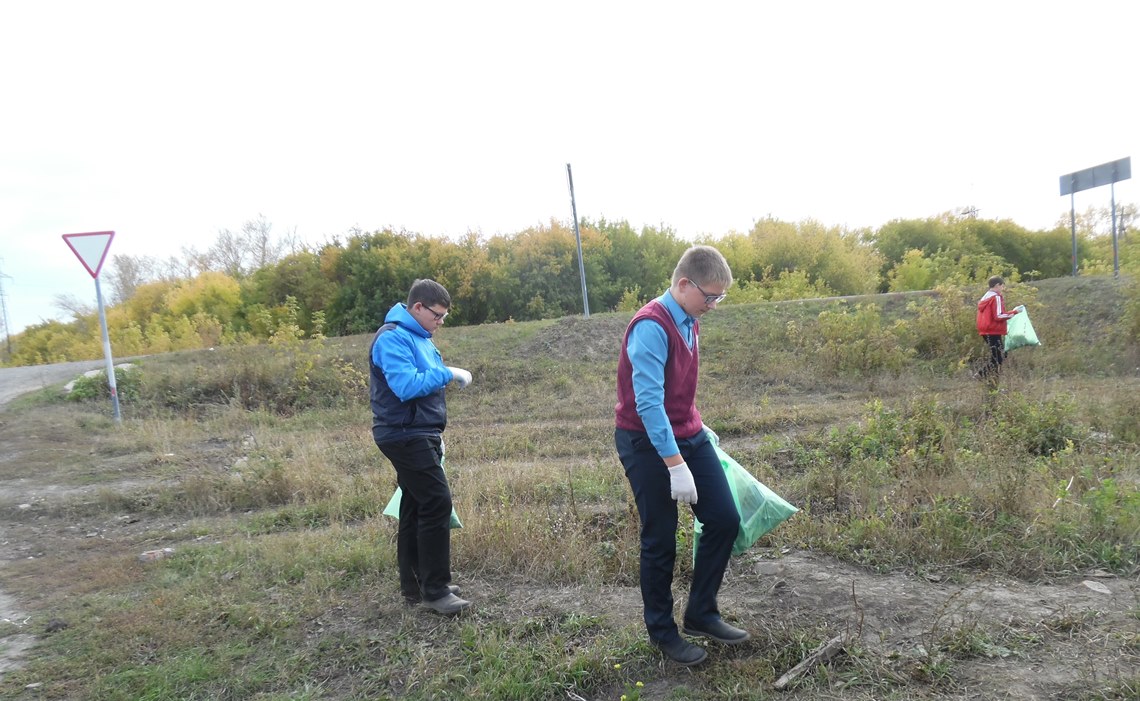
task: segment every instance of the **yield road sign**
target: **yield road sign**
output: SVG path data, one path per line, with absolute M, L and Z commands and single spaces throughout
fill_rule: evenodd
M 67 234 L 62 237 L 93 278 L 97 278 L 101 270 L 114 235 L 113 231 Z

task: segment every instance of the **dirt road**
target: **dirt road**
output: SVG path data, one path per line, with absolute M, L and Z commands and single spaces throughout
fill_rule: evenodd
M 24 394 L 53 386 L 60 387 L 90 370 L 102 369 L 105 365 L 103 360 L 90 360 L 43 365 L 8 368 L 0 368 L 0 411 L 10 401 Z M 11 635 L 0 641 L 0 675 L 19 666 L 26 652 L 35 642 L 34 634 L 28 633 Z M 22 628 L 31 628 L 33 622 L 38 623 L 31 614 L 25 612 L 13 598 L 0 590 L 0 620 Z M 4 535 L 13 529 L 7 528 Z
M 13 399 L 23 394 L 51 386 L 64 384 L 90 370 L 104 369 L 104 360 L 88 360 L 45 365 L 8 368 L 0 368 L 0 408 Z

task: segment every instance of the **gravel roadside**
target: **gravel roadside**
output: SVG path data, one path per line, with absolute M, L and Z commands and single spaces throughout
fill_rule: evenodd
M 56 385 L 61 386 L 90 370 L 99 370 L 105 368 L 105 360 L 87 360 L 44 365 L 0 368 L 0 408 L 13 399 L 23 394 Z

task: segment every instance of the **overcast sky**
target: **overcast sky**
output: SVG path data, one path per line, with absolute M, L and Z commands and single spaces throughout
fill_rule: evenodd
M 94 305 L 94 283 L 60 235 L 114 229 L 110 253 L 166 257 L 189 245 L 205 251 L 221 229 L 235 230 L 261 213 L 280 232 L 314 243 L 357 227 L 367 231 L 390 227 L 432 235 L 507 234 L 571 217 L 565 164 L 572 163 L 578 216 L 672 226 L 683 238 L 747 230 L 763 216 L 857 228 L 974 206 L 984 218 L 1008 218 L 1030 229 L 1050 229 L 1070 205 L 1058 192 L 1060 175 L 1140 153 L 1136 38 L 1140 9 L 1136 0 L 715 2 L 384 2 L 199 0 L 193 3 L 36 0 L 0 6 L 0 278 L 12 333 L 49 318 L 68 318 L 51 301 L 64 293 Z M 1109 206 L 1109 187 L 1078 193 L 1076 207 Z M 1116 184 L 1117 202 L 1138 200 L 1134 179 Z

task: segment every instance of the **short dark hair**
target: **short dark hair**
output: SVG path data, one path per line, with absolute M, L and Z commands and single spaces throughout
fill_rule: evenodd
M 442 305 L 446 310 L 451 308 L 451 299 L 447 290 L 439 283 L 430 279 L 416 279 L 410 288 L 406 304 L 409 308 L 418 302 L 427 307 L 435 305 Z
M 988 287 L 992 288 L 997 285 L 1004 284 L 1004 280 L 1001 276 L 995 275 L 990 277 L 988 281 Z

